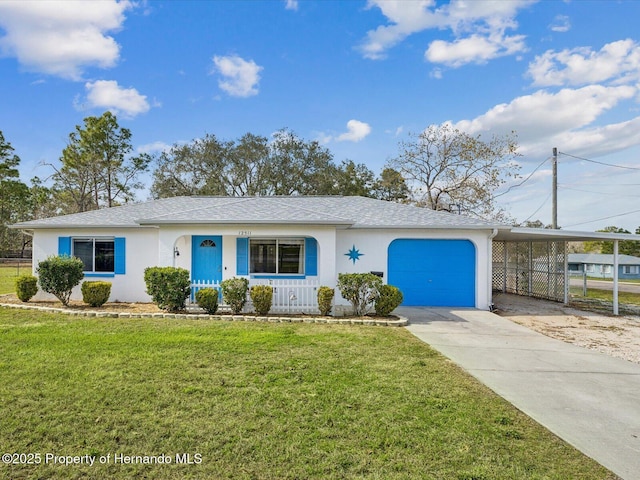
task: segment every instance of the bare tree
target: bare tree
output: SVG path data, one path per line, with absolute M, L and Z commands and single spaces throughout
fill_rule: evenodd
M 514 160 L 519 156 L 516 135 L 494 136 L 488 141 L 483 141 L 479 136 L 474 137 L 453 127 L 449 124 L 431 126 L 417 135 L 412 135 L 408 141 L 401 142 L 399 156 L 389 161 L 389 166 L 399 171 L 409 184 L 416 203 L 432 209 L 465 214 L 481 218 L 506 219 L 506 213 L 496 205 L 493 192 L 511 177 L 517 177 L 518 164 Z

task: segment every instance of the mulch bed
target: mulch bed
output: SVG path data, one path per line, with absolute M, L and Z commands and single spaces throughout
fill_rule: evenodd
M 68 307 L 64 307 L 60 301 L 35 301 L 23 302 L 19 300 L 15 294 L 0 295 L 0 306 L 24 309 L 31 309 L 49 312 L 61 313 L 79 316 L 136 318 L 144 317 L 183 318 L 199 318 L 216 320 L 239 321 L 254 321 L 276 323 L 322 323 L 391 326 L 405 326 L 409 323 L 406 318 L 397 316 L 381 317 L 372 316 L 356 317 L 326 317 L 318 315 L 304 314 L 269 314 L 265 315 L 245 314 L 234 315 L 223 311 L 215 315 L 208 315 L 196 307 L 190 308 L 182 312 L 170 313 L 162 310 L 152 303 L 133 303 L 117 302 L 107 303 L 100 307 L 92 307 L 80 301 L 71 301 Z

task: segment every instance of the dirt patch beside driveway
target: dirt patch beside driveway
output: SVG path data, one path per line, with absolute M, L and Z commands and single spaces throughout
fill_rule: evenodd
M 571 308 L 560 303 L 520 296 L 500 293 L 494 294 L 493 301 L 496 307 L 495 313 L 514 322 L 551 337 L 633 362 L 640 363 L 640 316 L 612 316 Z

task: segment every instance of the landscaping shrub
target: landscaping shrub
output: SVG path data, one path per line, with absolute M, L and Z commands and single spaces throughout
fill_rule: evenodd
M 80 283 L 84 276 L 83 270 L 84 266 L 83 261 L 75 257 L 63 256 L 51 256 L 45 260 L 40 261 L 36 270 L 38 274 L 40 287 L 46 292 L 52 294 L 61 301 L 64 306 L 68 306 L 72 290 L 76 286 Z
M 370 273 L 362 273 L 358 274 L 339 274 L 337 286 L 343 298 L 347 300 L 352 304 L 354 315 L 359 316 L 366 315 L 371 305 L 379 295 L 379 290 L 382 285 L 382 281 L 380 277 Z
M 38 281 L 37 277 L 29 274 L 20 276 L 16 280 L 16 293 L 18 298 L 23 302 L 27 302 L 37 293 L 38 289 L 37 283 Z
M 335 292 L 332 288 L 326 286 L 322 286 L 318 288 L 317 296 L 318 306 L 321 315 L 326 316 L 330 314 L 332 307 L 333 300 Z
M 250 289 L 250 294 L 253 304 L 255 311 L 258 315 L 266 315 L 270 310 L 272 305 L 273 289 L 270 285 L 255 285 Z
M 195 300 L 198 306 L 204 310 L 208 314 L 213 315 L 217 313 L 218 307 L 218 303 L 219 293 L 217 289 L 211 288 L 202 288 L 196 292 L 195 296 Z
M 237 314 L 241 312 L 246 302 L 247 297 L 248 285 L 249 283 L 247 279 L 235 277 L 230 279 L 225 280 L 220 283 L 221 289 L 222 287 L 223 300 L 231 309 L 234 314 Z
M 190 286 L 189 271 L 183 268 L 171 267 L 147 267 L 144 272 L 144 278 L 148 293 L 159 308 L 172 312 L 183 310 L 186 305 L 186 300 L 189 296 L 190 292 Z
M 375 302 L 374 308 L 377 315 L 383 316 L 387 316 L 401 304 L 403 300 L 403 294 L 397 287 L 390 285 L 382 285 L 379 289 L 379 295 Z
M 82 283 L 81 290 L 83 298 L 83 302 L 93 307 L 99 307 L 103 305 L 108 301 L 111 291 L 112 284 L 110 282 L 102 281 L 86 281 Z

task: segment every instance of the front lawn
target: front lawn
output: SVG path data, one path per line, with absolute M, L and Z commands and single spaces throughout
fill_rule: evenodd
M 614 479 L 614 475 L 570 447 L 401 328 L 300 324 L 263 324 L 186 319 L 91 319 L 0 308 L 0 453 L 25 453 L 31 457 L 12 457 L 18 461 L 31 460 L 33 465 L 0 465 L 0 478 L 104 478 L 363 479 Z M 95 464 L 61 465 L 50 455 L 78 457 L 69 461 L 87 462 L 93 457 Z
M 570 288 L 570 292 L 573 297 L 592 299 L 609 302 L 613 302 L 613 294 L 612 290 L 599 289 L 588 287 L 586 297 L 583 296 L 583 291 L 582 287 L 572 286 Z M 619 291 L 618 294 L 618 300 L 620 304 L 640 305 L 640 294 L 631 292 Z
M 10 266 L 0 265 L 0 294 L 15 293 L 15 282 L 18 276 L 18 270 L 15 266 Z M 25 273 L 31 273 L 31 270 L 25 268 Z

